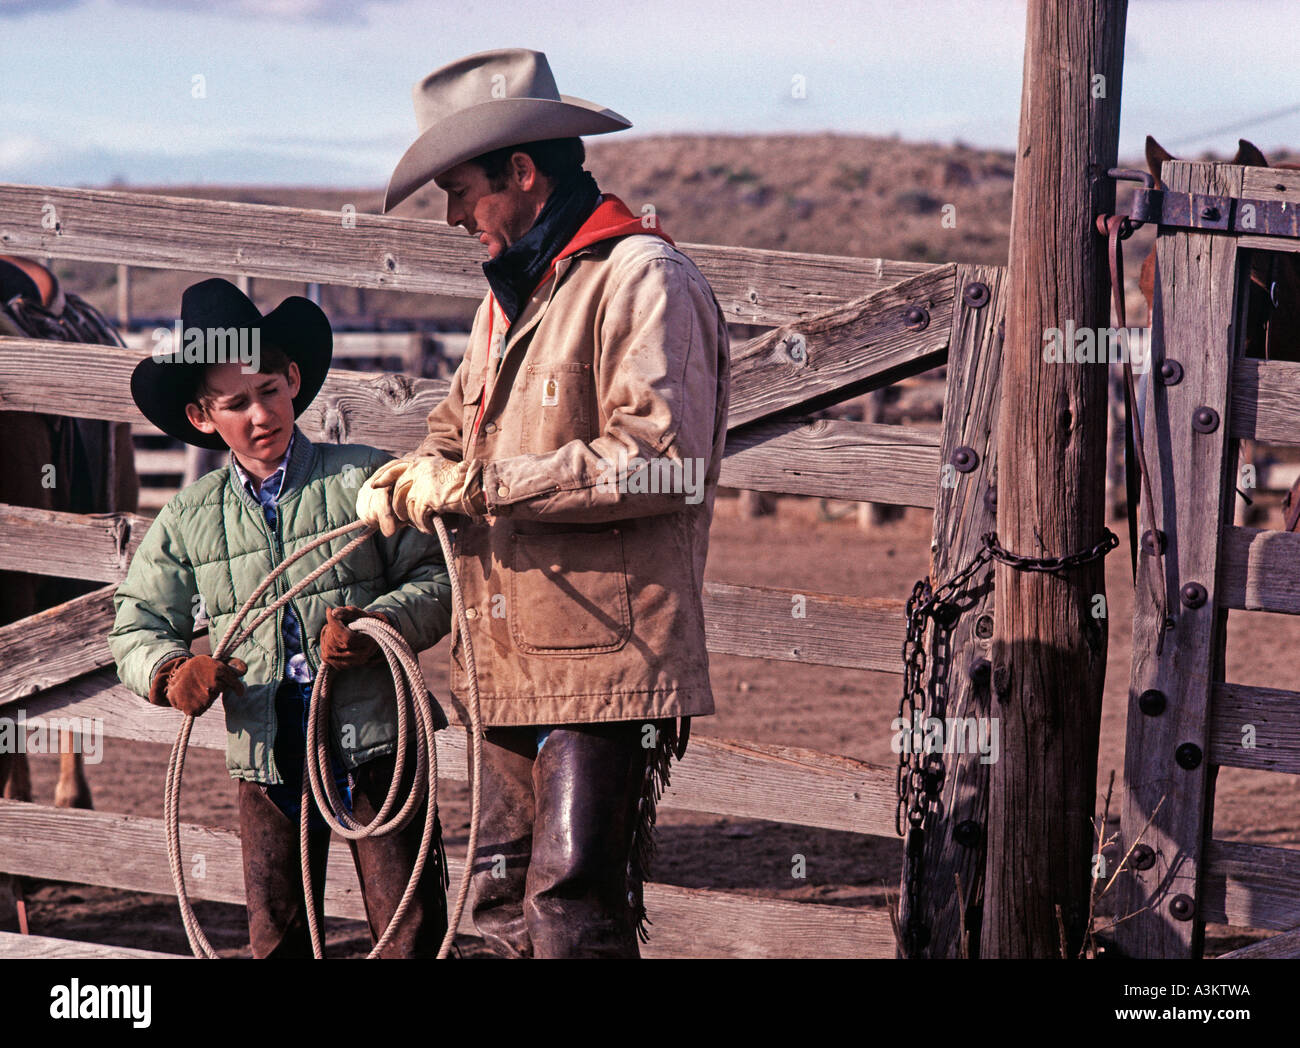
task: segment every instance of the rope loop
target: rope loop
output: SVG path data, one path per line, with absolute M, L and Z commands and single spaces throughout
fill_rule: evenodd
M 349 812 L 329 770 L 328 717 L 332 668 L 322 664 L 314 682 L 310 701 L 300 811 L 300 849 L 306 910 L 315 958 L 325 957 L 311 883 L 308 854 L 309 803 L 314 799 L 329 828 L 350 841 L 393 834 L 407 825 L 427 797 L 425 823 L 418 855 L 405 891 L 385 931 L 367 956 L 375 959 L 392 940 L 412 900 L 438 827 L 436 722 L 431 698 L 416 656 L 399 632 L 380 619 L 364 618 L 348 626 L 374 638 L 392 670 L 397 707 L 398 731 L 394 772 L 384 804 L 371 822 L 363 825 Z M 240 608 L 214 652 L 213 658 L 224 658 L 246 640 L 258 626 L 377 532 L 375 528 L 360 520 L 323 534 L 277 565 Z M 433 518 L 451 583 L 454 617 L 460 626 L 469 681 L 471 815 L 467 857 L 438 957 L 447 958 L 463 914 L 478 841 L 481 801 L 482 731 L 478 679 L 460 585 L 455 570 L 451 542 L 442 518 Z M 212 960 L 219 957 L 199 925 L 186 889 L 180 845 L 179 814 L 183 769 L 194 718 L 185 716 L 169 759 L 164 798 L 164 818 L 170 867 L 186 935 L 195 956 Z M 241 633 L 240 627 L 260 598 L 293 563 L 318 547 L 359 529 L 365 530 L 263 610 Z M 414 782 L 400 811 L 389 817 L 400 795 L 413 717 L 415 722 L 416 766 Z

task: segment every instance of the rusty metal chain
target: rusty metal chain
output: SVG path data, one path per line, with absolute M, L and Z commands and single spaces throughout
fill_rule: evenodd
M 1118 546 L 1119 539 L 1109 528 L 1103 528 L 1104 536 L 1088 550 L 1056 557 L 1030 557 L 1013 553 L 1000 546 L 995 532 L 986 533 L 982 538 L 984 549 L 994 558 L 1018 570 L 1036 572 L 1054 572 L 1080 566 L 1103 557 Z
M 928 943 L 928 930 L 919 922 L 921 877 L 926 824 L 932 800 L 939 796 L 945 771 L 942 754 L 917 752 L 913 730 L 917 713 L 926 710 L 926 667 L 925 639 L 928 619 L 935 623 L 934 646 L 937 660 L 929 684 L 932 697 L 946 696 L 946 674 L 950 660 L 948 640 L 962 609 L 954 599 L 982 566 L 995 559 L 1017 570 L 1043 572 L 1064 571 L 1104 557 L 1119 545 L 1119 538 L 1106 527 L 1103 538 L 1085 551 L 1054 557 L 1030 557 L 1012 553 L 1001 546 L 994 531 L 983 535 L 981 547 L 968 564 L 938 589 L 933 589 L 928 576 L 916 583 L 906 605 L 906 634 L 903 646 L 903 691 L 898 713 L 908 744 L 900 746 L 896 783 L 898 798 L 895 816 L 896 833 L 906 838 L 907 855 L 905 864 L 907 907 L 903 930 L 903 956 L 913 957 Z M 945 652 L 942 665 L 937 653 Z
M 904 931 L 904 956 L 914 956 L 928 941 L 928 932 L 918 921 L 925 825 L 932 799 L 938 795 L 944 772 L 943 757 L 937 753 L 918 753 L 911 737 L 916 713 L 926 708 L 925 686 L 926 658 L 924 643 L 928 619 L 935 621 L 935 648 L 947 651 L 947 638 L 961 610 L 950 598 L 956 596 L 980 567 L 990 561 L 991 553 L 984 547 L 974 556 L 969 564 L 936 590 L 932 588 L 928 577 L 917 582 L 906 606 L 907 631 L 903 647 L 904 675 L 903 692 L 898 715 L 909 744 L 900 746 L 896 783 L 898 798 L 895 820 L 897 833 L 907 838 L 906 880 L 907 910 Z M 936 659 L 936 672 L 930 682 L 932 690 L 939 687 L 939 663 Z M 947 662 L 944 658 L 942 675 L 946 676 Z

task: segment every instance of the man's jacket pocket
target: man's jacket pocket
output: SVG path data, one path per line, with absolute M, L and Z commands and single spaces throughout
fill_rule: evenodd
M 508 614 L 512 640 L 519 650 L 533 654 L 594 653 L 617 651 L 625 645 L 631 633 L 631 616 L 621 528 L 588 532 L 554 532 L 513 535 Z

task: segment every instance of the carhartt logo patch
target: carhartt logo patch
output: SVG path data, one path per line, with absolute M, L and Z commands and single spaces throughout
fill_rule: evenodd
M 554 406 L 558 404 L 558 384 L 555 378 L 549 377 L 544 380 L 542 387 L 542 397 L 541 402 L 543 406 Z

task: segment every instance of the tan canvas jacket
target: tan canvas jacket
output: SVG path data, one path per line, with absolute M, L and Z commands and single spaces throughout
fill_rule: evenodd
M 631 234 L 595 242 L 558 261 L 509 328 L 490 294 L 478 309 L 467 350 L 446 397 L 428 415 L 428 435 L 414 454 L 483 460 L 487 518 L 463 518 L 455 540 L 455 563 L 470 620 L 485 725 L 547 724 L 695 716 L 713 713 L 702 603 L 702 585 L 729 403 L 729 341 L 724 316 L 707 282 L 687 256 L 654 234 Z M 453 628 L 450 705 L 465 723 L 468 686 L 459 626 Z M 494 382 L 489 376 L 489 309 L 501 364 Z M 481 400 L 488 397 L 478 435 L 471 434 Z

